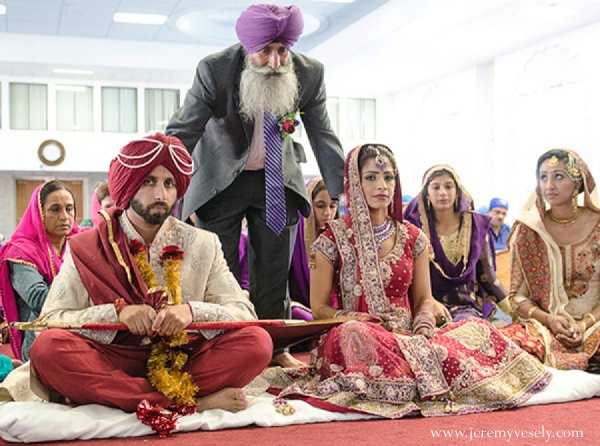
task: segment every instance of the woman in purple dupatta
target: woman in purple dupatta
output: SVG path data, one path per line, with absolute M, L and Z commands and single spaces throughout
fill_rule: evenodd
M 288 282 L 291 300 L 292 314 L 292 319 L 313 320 L 312 313 L 310 309 L 309 288 L 310 281 L 309 264 L 308 264 L 313 243 L 319 234 L 325 229 L 325 225 L 339 216 L 338 200 L 331 200 L 322 177 L 315 177 L 307 183 L 307 194 L 311 201 L 311 214 L 306 218 L 300 218 L 299 221 Z
M 490 217 L 475 212 L 472 199 L 454 169 L 446 165 L 435 165 L 424 174 L 422 190 L 410 203 L 405 212 L 405 218 L 423 230 L 428 237 L 433 249 L 433 255 L 430 259 L 430 271 L 433 296 L 449 309 L 454 321 L 476 318 L 482 318 L 501 323 L 511 321 L 495 304 L 507 295 L 495 273 L 495 252 L 490 237 Z
M 62 264 L 66 246 L 66 238 L 77 233 L 79 229 L 75 220 L 75 207 L 73 193 L 60 181 L 50 181 L 37 187 L 33 193 L 29 205 L 9 242 L 0 249 L 0 291 L 4 312 L 8 323 L 19 321 L 31 321 L 38 317 L 50 287 Z M 28 332 L 23 335 L 20 331 L 10 328 L 9 333 L 10 345 L 15 356 L 19 359 L 27 360 L 29 348 L 34 339 L 34 332 Z

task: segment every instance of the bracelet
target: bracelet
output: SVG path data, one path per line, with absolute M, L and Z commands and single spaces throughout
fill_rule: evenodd
M 522 301 L 521 301 L 518 303 L 516 303 L 516 307 L 515 310 L 518 311 L 521 307 L 522 306 L 528 303 L 535 306 L 531 300 L 527 299 Z
M 124 307 L 128 305 L 128 303 L 122 298 L 117 298 L 114 302 L 115 309 L 118 315 Z
M 591 319 L 592 323 L 591 325 L 595 324 L 597 321 L 596 317 L 590 312 L 584 314 L 582 320 L 587 316 L 588 317 Z
M 527 311 L 526 319 L 531 319 L 533 314 L 538 307 L 534 305 Z
M 576 322 L 582 330 L 582 334 L 587 330 L 587 326 L 585 322 L 586 321 L 580 320 Z

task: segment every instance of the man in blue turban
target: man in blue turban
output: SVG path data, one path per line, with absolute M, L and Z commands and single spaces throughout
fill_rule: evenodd
M 494 246 L 496 251 L 507 249 L 507 240 L 511 227 L 504 222 L 508 209 L 508 201 L 501 198 L 492 198 L 489 205 L 489 209 L 487 213 L 492 219 L 491 224 L 491 230 Z

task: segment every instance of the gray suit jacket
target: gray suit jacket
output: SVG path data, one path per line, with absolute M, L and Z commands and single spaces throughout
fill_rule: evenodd
M 253 124 L 241 118 L 239 104 L 239 86 L 241 73 L 244 67 L 246 54 L 241 45 L 236 44 L 218 53 L 208 56 L 199 62 L 194 80 L 182 106 L 171 119 L 166 130 L 166 134 L 178 137 L 192 155 L 195 166 L 190 186 L 185 196 L 182 217 L 185 219 L 196 210 L 230 185 L 243 170 L 246 162 L 253 133 Z M 344 159 L 341 145 L 331 128 L 326 108 L 326 96 L 323 64 L 298 53 L 293 53 L 293 59 L 299 82 L 299 94 L 297 108 L 303 113 L 301 118 L 322 175 L 332 197 L 339 196 L 343 191 L 343 179 Z M 300 210 L 307 217 L 310 209 L 300 164 L 306 160 L 302 145 L 286 137 L 283 141 L 283 170 L 285 185 L 303 198 Z

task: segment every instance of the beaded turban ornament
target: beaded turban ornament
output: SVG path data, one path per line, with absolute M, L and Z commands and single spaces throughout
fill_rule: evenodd
M 160 165 L 164 166 L 172 173 L 176 183 L 177 195 L 178 199 L 182 198 L 189 185 L 193 168 L 193 162 L 185 147 L 178 138 L 167 136 L 161 133 L 149 136 L 133 141 L 121 148 L 115 159 L 111 162 L 108 175 L 108 181 L 110 193 L 117 208 L 126 209 L 144 181 L 154 168 Z

